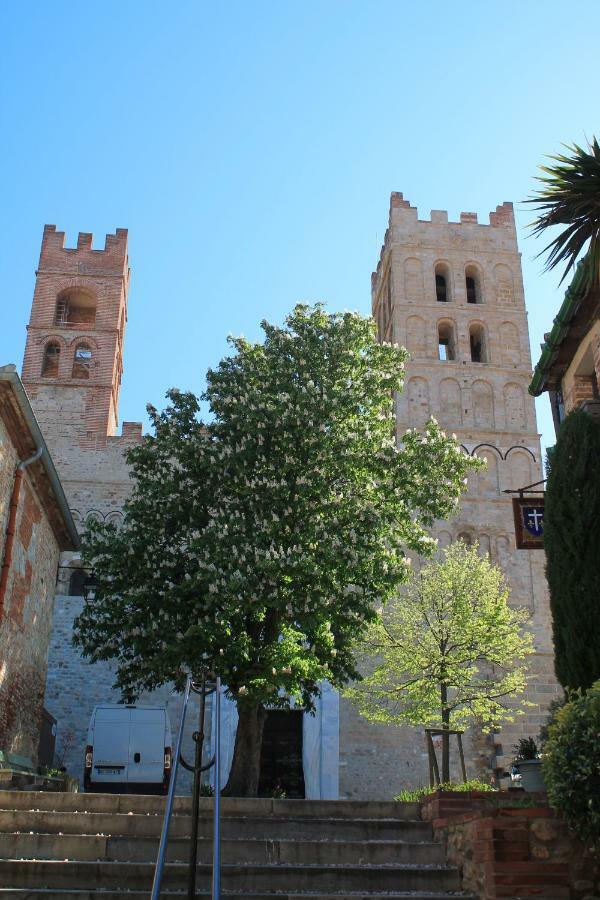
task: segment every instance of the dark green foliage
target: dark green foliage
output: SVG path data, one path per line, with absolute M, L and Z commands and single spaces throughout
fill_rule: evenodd
M 549 737 L 545 745 L 542 761 L 542 769 L 551 804 L 558 810 L 581 840 L 588 841 L 600 850 L 600 680 L 584 694 L 580 692 L 572 694 L 569 701 L 556 715 L 555 720 L 549 727 Z
M 515 762 L 529 760 L 533 760 L 538 758 L 539 754 L 538 748 L 536 742 L 531 736 L 527 738 L 521 738 L 518 743 L 514 746 L 515 758 Z
M 547 561 L 546 570 L 550 591 L 555 653 L 555 669 L 558 680 L 566 688 L 588 688 L 600 675 L 600 425 L 586 412 L 577 409 L 567 417 L 561 428 L 552 459 L 552 465 L 547 484 L 544 541 Z
M 554 722 L 559 711 L 567 702 L 567 698 L 565 694 L 563 696 L 555 698 L 550 704 L 548 708 L 548 717 L 545 724 L 541 726 L 539 734 L 539 739 L 542 750 L 543 750 L 548 739 L 549 735 L 549 728 Z

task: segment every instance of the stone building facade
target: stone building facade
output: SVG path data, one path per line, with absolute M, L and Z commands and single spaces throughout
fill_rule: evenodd
M 77 531 L 50 455 L 14 366 L 5 366 L 0 369 L 0 730 L 0 749 L 37 761 L 49 645 L 51 633 L 54 589 L 60 551 L 75 551 L 79 543 Z
M 495 771 L 508 763 L 512 746 L 520 736 L 537 735 L 550 700 L 559 692 L 553 676 L 548 599 L 541 552 L 516 550 L 510 496 L 502 492 L 539 481 L 543 475 L 533 401 L 527 393 L 531 364 L 520 262 L 511 204 L 500 205 L 484 226 L 473 213 L 462 213 L 458 223 L 450 223 L 445 212 L 435 212 L 424 222 L 400 194 L 392 194 L 388 227 L 377 270 L 372 277 L 372 307 L 381 339 L 399 342 L 410 350 L 405 390 L 397 402 L 398 435 L 409 427 L 419 427 L 433 414 L 472 453 L 487 459 L 487 469 L 473 477 L 454 521 L 439 523 L 434 531 L 442 547 L 460 536 L 476 541 L 503 568 L 512 590 L 512 602 L 530 609 L 536 644 L 529 695 L 533 706 L 516 725 L 489 739 L 475 732 L 466 737 L 470 774 Z M 93 250 L 91 235 L 80 233 L 76 249 L 64 248 L 64 234 L 45 226 L 22 377 L 59 471 L 74 517 L 83 524 L 91 517 L 119 521 L 131 486 L 123 451 L 141 441 L 141 424 L 124 422 L 121 436 L 117 432 L 129 279 L 126 230 L 107 236 L 104 250 Z M 373 725 L 364 720 L 335 692 L 326 687 L 315 718 L 304 716 L 302 753 L 307 793 L 313 797 L 389 798 L 401 789 L 426 782 L 428 774 L 424 736 L 415 729 Z M 87 722 L 94 703 L 119 700 L 112 690 L 113 665 L 85 663 L 71 645 L 73 621 L 82 607 L 80 561 L 76 554 L 63 554 L 59 571 L 46 696 L 47 709 L 59 720 L 58 750 L 75 773 L 82 763 Z M 227 775 L 235 737 L 236 711 L 225 703 L 223 730 L 223 778 Z M 174 728 L 179 714 L 179 701 L 166 688 L 143 701 L 168 702 Z
M 512 748 L 520 736 L 537 736 L 550 701 L 560 692 L 554 677 L 549 603 L 542 551 L 516 550 L 511 495 L 502 492 L 539 482 L 543 477 L 534 403 L 527 390 L 531 375 L 531 359 L 520 261 L 512 205 L 506 202 L 490 214 L 489 224 L 479 224 L 474 213 L 461 213 L 459 222 L 449 222 L 446 211 L 432 211 L 430 220 L 422 220 L 400 193 L 391 194 L 389 223 L 377 268 L 372 277 L 372 310 L 381 339 L 402 344 L 410 351 L 404 391 L 396 401 L 398 439 L 407 428 L 421 427 L 433 415 L 470 453 L 486 460 L 486 469 L 472 476 L 455 519 L 438 523 L 433 533 L 442 548 L 459 537 L 478 544 L 504 572 L 511 590 L 511 603 L 529 609 L 536 649 L 526 698 L 533 704 L 524 716 L 489 740 L 472 730 L 467 736 L 470 775 L 501 769 L 510 762 Z M 428 775 L 424 738 L 417 730 L 369 725 L 344 703 L 340 715 L 340 794 L 358 797 L 367 782 L 370 796 L 390 797 L 398 788 L 426 783 Z

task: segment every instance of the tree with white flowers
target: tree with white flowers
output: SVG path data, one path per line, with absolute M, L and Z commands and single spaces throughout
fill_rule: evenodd
M 406 351 L 377 342 L 374 322 L 355 313 L 329 314 L 322 308 L 299 305 L 279 328 L 263 321 L 264 343 L 230 338 L 233 353 L 210 372 L 205 396 L 213 416 L 207 425 L 198 421 L 199 400 L 192 394 L 169 391 L 170 406 L 162 413 L 149 409 L 154 433 L 128 454 L 135 483 L 122 529 L 94 524 L 85 544 L 86 563 L 93 565 L 99 586 L 76 622 L 76 641 L 91 659 L 117 659 L 117 684 L 128 698 L 171 680 L 180 686 L 188 670 L 196 672 L 207 663 L 220 673 L 240 716 L 227 794 L 250 797 L 257 793 L 262 735 L 267 706 L 287 707 L 292 700 L 311 710 L 324 678 L 337 687 L 357 677 L 354 644 L 377 614 L 374 609 L 396 593 L 411 571 L 407 552 L 428 555 L 434 544 L 427 531 L 434 521 L 454 513 L 469 468 L 477 465 L 432 419 L 422 433 L 408 431 L 399 445 L 395 439 L 393 397 L 402 389 Z

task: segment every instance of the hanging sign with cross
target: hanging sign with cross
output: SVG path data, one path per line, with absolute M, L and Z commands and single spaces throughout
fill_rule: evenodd
M 527 497 L 521 496 L 512 500 L 515 526 L 516 545 L 518 549 L 543 549 L 544 517 L 544 497 Z

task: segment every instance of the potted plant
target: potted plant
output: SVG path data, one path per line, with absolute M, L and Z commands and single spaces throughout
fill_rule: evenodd
M 520 739 L 518 743 L 514 748 L 515 752 L 514 764 L 518 769 L 521 776 L 521 785 L 524 790 L 530 792 L 540 792 L 546 790 L 541 769 L 541 755 L 534 739 L 530 737 Z

